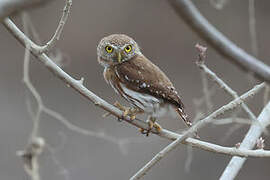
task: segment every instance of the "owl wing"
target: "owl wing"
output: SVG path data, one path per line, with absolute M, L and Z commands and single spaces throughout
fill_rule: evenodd
M 125 84 L 126 87 L 138 92 L 144 93 L 155 97 L 160 98 L 176 106 L 176 110 L 186 123 L 189 127 L 192 124 L 187 120 L 187 116 L 184 111 L 184 106 L 178 94 L 173 85 L 167 76 L 155 65 L 145 57 L 141 55 L 139 55 L 131 59 L 115 66 L 115 70 L 118 77 L 121 83 Z

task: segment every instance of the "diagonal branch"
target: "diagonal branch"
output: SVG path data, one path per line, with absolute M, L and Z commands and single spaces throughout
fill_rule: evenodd
M 218 52 L 232 62 L 244 70 L 253 73 L 255 76 L 264 81 L 270 82 L 270 67 L 262 62 L 261 60 L 257 59 L 246 52 L 231 41 L 211 24 L 208 21 L 199 11 L 190 0 L 169 0 L 170 3 L 179 16 L 202 38 L 214 48 Z

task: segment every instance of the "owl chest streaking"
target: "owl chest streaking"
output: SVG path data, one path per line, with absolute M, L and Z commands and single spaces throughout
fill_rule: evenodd
M 97 48 L 98 54 L 98 61 L 105 67 L 104 72 L 104 77 L 107 83 L 111 85 L 115 91 L 128 101 L 132 106 L 138 109 L 138 110 L 147 114 L 152 118 L 149 119 L 155 119 L 164 115 L 171 109 L 175 109 L 175 110 L 185 122 L 189 126 L 191 126 L 191 122 L 187 120 L 187 116 L 184 111 L 184 106 L 178 94 L 173 85 L 166 75 L 155 65 L 142 54 L 136 42 L 131 38 L 125 35 L 115 34 L 106 37 L 102 39 Z

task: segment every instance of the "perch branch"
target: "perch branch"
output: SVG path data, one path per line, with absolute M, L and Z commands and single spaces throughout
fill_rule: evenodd
M 264 81 L 270 82 L 270 67 L 262 62 L 261 60 L 257 59 L 246 52 L 231 41 L 225 36 L 220 32 L 211 24 L 208 21 L 199 11 L 190 0 L 168 0 L 178 15 L 202 38 L 208 43 L 218 52 L 239 67 L 248 72 L 252 72 L 255 76 Z

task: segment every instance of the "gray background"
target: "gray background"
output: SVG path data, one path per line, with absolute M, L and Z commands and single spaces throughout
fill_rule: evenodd
M 194 47 L 197 42 L 205 44 L 197 35 L 190 30 L 171 8 L 166 1 L 160 0 L 135 1 L 127 0 L 93 0 L 91 1 L 74 1 L 71 13 L 61 38 L 57 45 L 69 62 L 63 69 L 76 78 L 84 77 L 86 86 L 91 90 L 111 103 L 120 99 L 105 82 L 102 75 L 103 69 L 96 61 L 96 47 L 101 37 L 114 33 L 124 33 L 133 37 L 140 45 L 145 55 L 165 71 L 183 97 L 184 102 L 191 117 L 195 117 L 195 107 L 192 99 L 203 96 L 200 72 L 194 63 L 198 55 Z M 134 137 L 125 147 L 126 153 L 122 152 L 117 145 L 106 140 L 94 137 L 82 135 L 69 130 L 55 119 L 43 114 L 41 118 L 41 134 L 55 151 L 54 155 L 62 168 L 53 161 L 50 151 L 45 150 L 40 159 L 41 165 L 41 174 L 43 179 L 66 179 L 60 172 L 65 168 L 70 179 L 82 180 L 87 179 L 95 180 L 112 179 L 128 179 L 158 152 L 170 142 L 153 135 L 147 138 L 139 134 L 138 130 L 124 123 L 118 123 L 114 117 L 102 118 L 104 111 L 96 107 L 55 77 L 42 65 L 33 59 L 31 66 L 31 79 L 43 98 L 45 104 L 68 118 L 73 124 L 95 132 L 102 132 L 118 139 Z M 0 180 L 28 179 L 22 167 L 22 160 L 15 156 L 16 151 L 24 148 L 32 127 L 32 122 L 26 109 L 26 99 L 30 94 L 22 83 L 23 47 L 0 25 L 0 51 L 1 55 L 0 78 Z M 146 175 L 144 179 L 150 180 L 155 179 L 217 179 L 220 175 L 229 161 L 230 157 L 194 149 L 190 173 L 184 170 L 184 165 L 187 157 L 186 146 L 182 145 L 167 156 Z M 248 0 L 230 1 L 221 12 L 210 6 L 209 1 L 201 1 L 194 3 L 208 19 L 212 23 L 238 45 L 250 52 L 250 39 L 248 25 Z M 255 81 L 216 53 L 210 46 L 208 50 L 207 64 L 213 70 L 234 89 L 241 93 L 245 92 L 253 86 Z M 47 41 L 54 32 L 61 14 L 64 1 L 57 1 L 29 12 L 43 42 Z M 269 49 L 270 39 L 269 8 L 270 4 L 268 0 L 256 1 L 256 14 L 259 49 L 259 57 L 269 64 L 270 53 Z M 233 125 L 217 126 L 210 125 L 199 132 L 202 139 L 231 147 L 241 140 L 249 126 L 245 126 L 234 132 L 227 141 L 223 142 L 222 138 Z M 269 179 L 269 159 L 250 158 L 241 171 L 237 179 Z M 159 121 L 163 127 L 173 130 L 185 129 L 184 124 L 179 120 L 171 118 L 165 118 Z M 230 97 L 218 89 L 213 99 L 216 108 L 230 101 Z M 262 92 L 248 103 L 257 116 L 262 108 Z M 16 23 L 21 24 L 20 18 L 16 17 Z

